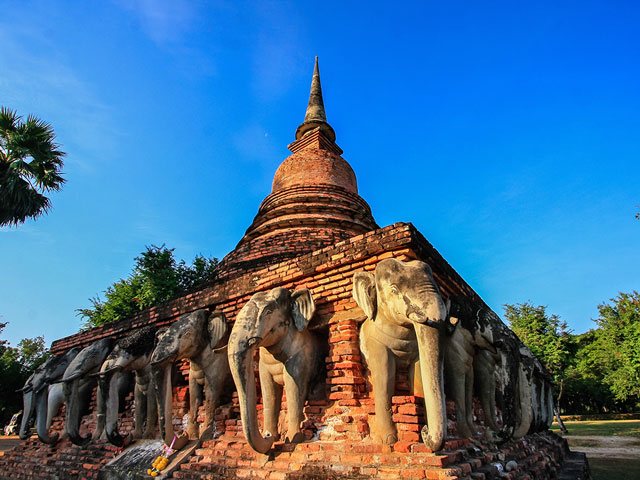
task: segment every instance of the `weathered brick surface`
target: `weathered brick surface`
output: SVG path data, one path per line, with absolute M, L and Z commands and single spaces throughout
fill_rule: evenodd
M 221 261 L 220 271 L 223 276 L 257 269 L 308 253 L 372 230 L 378 227 L 371 214 L 370 206 L 358 195 L 356 176 L 350 165 L 340 156 L 342 152 L 336 144 L 325 137 L 318 128 L 288 146 L 293 153 L 279 167 L 274 177 L 272 192 L 262 203 L 254 220 L 235 249 Z
M 500 451 L 489 450 L 485 445 L 468 439 L 448 441 L 444 452 L 431 453 L 420 440 L 420 429 L 424 422 L 423 399 L 409 394 L 408 373 L 399 371 L 393 405 L 400 441 L 392 448 L 372 445 L 369 426 L 374 424 L 374 408 L 368 371 L 363 365 L 358 344 L 358 329 L 365 317 L 352 298 L 352 276 L 359 270 L 373 271 L 378 262 L 386 258 L 406 260 L 420 258 L 431 265 L 444 296 L 464 295 L 483 302 L 412 225 L 400 223 L 350 238 L 328 247 L 248 273 L 225 276 L 209 287 L 145 312 L 129 320 L 83 332 L 54 342 L 51 350 L 59 352 L 76 345 L 82 346 L 105 336 L 120 337 L 141 326 L 170 324 L 182 314 L 201 308 L 224 311 L 230 323 L 253 293 L 279 286 L 292 289 L 306 287 L 312 291 L 318 312 L 309 326 L 327 345 L 325 400 L 307 402 L 303 427 L 306 442 L 298 445 L 277 444 L 271 458 L 258 455 L 249 448 L 244 439 L 236 396 L 215 411 L 217 440 L 206 443 L 174 477 L 183 479 L 236 478 L 439 478 L 494 478 L 491 463 L 511 456 L 528 469 L 540 473 L 536 478 L 547 478 L 558 466 L 564 451 L 551 433 L 506 444 Z M 0 458 L 0 478 L 96 478 L 98 468 L 115 455 L 115 449 L 103 442 L 82 450 L 63 440 L 55 448 L 41 444 L 34 437 Z M 180 367 L 183 377 L 174 390 L 174 422 L 177 427 L 188 408 L 188 391 L 185 378 L 189 363 L 183 362 Z M 452 402 L 448 402 L 449 433 L 455 436 L 455 414 Z M 123 417 L 122 431 L 131 430 L 130 407 Z M 286 391 L 279 425 L 284 426 L 286 413 Z M 94 413 L 84 418 L 84 425 L 93 429 Z M 56 418 L 53 430 L 62 430 L 63 416 Z M 263 412 L 259 404 L 259 420 Z

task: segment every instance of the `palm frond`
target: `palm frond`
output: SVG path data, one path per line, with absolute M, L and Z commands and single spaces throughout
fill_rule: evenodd
M 55 134 L 52 125 L 30 114 L 25 121 L 14 111 L 6 107 L 0 107 L 0 225 L 16 225 L 23 222 L 28 218 L 35 218 L 51 209 L 51 201 L 42 193 L 59 190 L 66 181 L 62 176 L 63 158 L 66 154 L 59 149 L 60 145 L 55 142 Z

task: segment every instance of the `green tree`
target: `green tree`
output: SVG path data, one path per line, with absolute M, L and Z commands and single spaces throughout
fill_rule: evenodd
M 535 306 L 528 302 L 521 304 L 505 305 L 505 316 L 512 329 L 521 340 L 543 364 L 556 380 L 562 380 L 564 371 L 570 360 L 570 345 L 571 341 L 570 334 L 567 324 L 556 315 L 547 314 L 545 306 Z
M 51 201 L 44 193 L 60 190 L 65 181 L 61 175 L 64 154 L 55 141 L 55 135 L 51 125 L 30 114 L 25 120 L 15 112 L 3 106 L 0 110 L 0 226 L 15 225 L 25 222 L 27 218 L 35 218 L 51 209 Z
M 163 245 L 159 247 L 151 245 L 135 259 L 135 265 L 128 279 L 121 279 L 107 288 L 104 301 L 97 297 L 90 299 L 91 307 L 77 310 L 78 314 L 85 319 L 84 328 L 92 328 L 128 318 L 145 309 L 158 305 L 202 286 L 215 278 L 218 261 L 215 257 L 208 259 L 198 255 L 190 266 L 184 260 L 176 261 L 173 254 L 174 250 Z
M 610 299 L 611 303 L 604 303 L 598 306 L 599 316 L 595 321 L 598 327 L 595 331 L 594 342 L 587 347 L 584 356 L 585 369 L 597 370 L 604 381 L 610 388 L 616 399 L 622 401 L 640 399 L 640 293 L 634 290 L 631 294 L 621 293 L 615 298 Z
M 11 347 L 7 340 L 0 340 L 0 426 L 4 426 L 10 419 L 12 415 L 22 408 L 22 394 L 18 392 L 35 369 L 49 357 L 49 353 L 45 346 L 44 337 L 40 336 L 32 339 L 27 338 L 20 341 L 17 347 Z M 0 335 L 8 323 L 0 322 Z
M 565 412 L 574 414 L 595 413 L 620 412 L 632 411 L 633 403 L 616 399 L 610 388 L 604 380 L 604 372 L 600 361 L 602 345 L 597 341 L 598 329 L 593 329 L 580 335 L 572 336 L 571 352 L 572 360 L 565 373 L 565 386 L 561 406 Z

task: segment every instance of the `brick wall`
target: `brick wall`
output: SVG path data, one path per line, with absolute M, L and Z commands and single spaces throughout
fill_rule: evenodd
M 332 246 L 252 272 L 220 279 L 214 285 L 140 314 L 130 320 L 80 333 L 54 342 L 51 350 L 59 352 L 76 345 L 83 346 L 103 336 L 121 337 L 133 329 L 148 324 L 164 325 L 175 321 L 179 315 L 201 308 L 223 311 L 232 323 L 238 311 L 254 293 L 279 286 L 290 289 L 310 288 L 318 310 L 309 326 L 327 345 L 325 399 L 307 402 L 303 427 L 306 443 L 291 446 L 278 441 L 270 457 L 258 455 L 248 447 L 243 437 L 236 397 L 216 410 L 216 439 L 206 443 L 174 477 L 186 479 L 217 478 L 332 478 L 494 478 L 498 467 L 492 465 L 496 460 L 513 459 L 518 461 L 518 471 L 500 478 L 549 478 L 561 462 L 566 446 L 549 431 L 492 449 L 477 440 L 455 438 L 455 413 L 452 403 L 448 402 L 449 439 L 443 452 L 430 452 L 420 440 L 419 430 L 424 423 L 423 399 L 409 395 L 406 372 L 399 372 L 393 403 L 394 417 L 398 425 L 399 442 L 392 448 L 372 444 L 369 428 L 373 423 L 374 406 L 368 374 L 363 365 L 358 344 L 358 329 L 365 316 L 352 298 L 352 278 L 355 271 L 373 271 L 380 260 L 393 257 L 401 260 L 422 259 L 430 263 L 444 296 L 463 295 L 471 298 L 480 305 L 482 301 L 455 271 L 411 224 L 400 223 L 353 237 Z M 94 478 L 93 472 L 114 454 L 113 447 L 100 443 L 82 451 L 64 440 L 54 449 L 31 439 L 4 457 L 0 457 L 0 472 L 19 464 L 28 466 L 22 473 L 0 473 L 0 478 L 53 478 L 60 473 Z M 188 407 L 188 390 L 179 384 L 174 391 L 176 406 L 174 421 L 178 423 Z M 39 477 L 29 477 L 30 465 L 37 469 Z M 284 424 L 286 405 L 283 401 L 280 425 Z M 125 428 L 130 428 L 130 410 L 125 415 Z M 84 418 L 87 424 L 93 422 L 93 414 Z M 188 366 L 185 362 L 181 367 L 184 375 Z

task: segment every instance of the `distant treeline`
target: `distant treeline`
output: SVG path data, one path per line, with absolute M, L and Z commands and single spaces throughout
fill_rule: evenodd
M 547 314 L 546 307 L 528 304 L 505 305 L 505 317 L 516 334 L 543 362 L 556 381 L 555 398 L 562 414 L 574 414 L 629 413 L 640 410 L 640 295 L 636 290 L 629 294 L 621 293 L 615 298 L 598 306 L 599 316 L 594 321 L 597 327 L 579 335 L 573 335 L 559 316 Z

